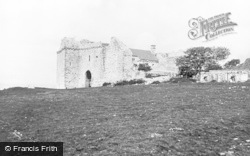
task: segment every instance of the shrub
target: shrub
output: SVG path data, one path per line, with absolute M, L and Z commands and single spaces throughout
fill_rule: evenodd
M 152 74 L 148 73 L 148 75 L 147 73 L 145 77 L 148 78 L 160 77 L 161 75 Z
M 110 83 L 105 82 L 104 84 L 103 82 L 103 86 L 110 86 L 112 84 Z
M 139 64 L 138 70 L 141 71 L 139 70 L 147 72 L 151 70 L 151 67 L 149 65 L 145 64 Z
M 140 84 L 145 83 L 145 80 L 141 79 L 133 79 L 135 80 L 131 80 L 130 79 L 129 84 Z
M 142 79 L 133 79 L 135 80 L 126 81 L 126 80 L 123 81 L 119 81 L 113 85 L 117 86 L 127 85 L 140 84 L 144 83 L 146 82 Z
M 113 85 L 115 85 L 115 86 L 128 85 L 128 81 L 124 80 L 125 81 L 119 81 Z
M 211 83 L 216 83 L 217 81 L 216 80 L 212 80 Z
M 160 82 L 159 81 L 155 81 L 150 84 L 160 84 Z
M 152 78 L 154 76 L 151 74 L 146 74 L 146 76 L 144 77 L 148 78 Z
M 164 81 L 161 83 L 169 83 L 169 81 Z

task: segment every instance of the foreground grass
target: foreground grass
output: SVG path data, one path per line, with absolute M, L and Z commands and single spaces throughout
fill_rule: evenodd
M 64 142 L 64 155 L 142 155 L 175 155 L 180 156 L 211 155 L 225 155 L 229 151 L 233 155 L 248 156 L 250 152 L 250 84 L 192 84 L 184 83 L 182 84 L 164 84 L 143 86 L 141 85 L 136 86 L 108 87 L 84 89 L 63 90 L 41 89 L 16 89 L 0 91 L 0 142 L 5 141 L 60 141 Z M 12 133 L 16 130 L 23 135 L 19 138 L 15 137 Z

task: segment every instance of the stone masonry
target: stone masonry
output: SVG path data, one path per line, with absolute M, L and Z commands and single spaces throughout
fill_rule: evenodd
M 248 80 L 249 78 L 249 70 L 212 70 L 208 72 L 202 72 L 200 78 L 200 82 L 210 82 L 214 80 L 214 81 L 219 82 L 244 82 Z
M 145 72 L 144 74 L 137 70 L 136 64 L 144 63 L 148 64 L 152 66 L 152 72 L 161 73 L 165 73 L 163 74 L 170 72 L 176 74 L 178 71 L 173 58 L 168 58 L 166 54 L 159 54 L 155 53 L 155 45 L 151 46 L 151 51 L 149 50 L 131 49 L 129 48 L 116 38 L 112 37 L 109 44 L 105 43 L 97 42 L 93 42 L 86 40 L 77 41 L 72 38 L 65 38 L 62 40 L 60 49 L 57 53 L 57 87 L 61 89 L 79 88 L 88 87 L 96 87 L 101 86 L 105 83 L 114 83 L 118 81 L 126 80 L 137 79 L 145 77 Z
M 119 80 L 126 80 L 131 79 L 133 74 L 132 53 L 125 45 L 116 38 L 112 38 L 110 44 L 104 44 L 100 42 L 91 42 L 87 40 L 82 40 L 78 42 L 71 38 L 63 38 L 60 49 L 57 53 L 57 86 L 62 89 L 67 88 L 71 88 L 94 87 L 101 86 L 105 82 L 115 82 Z

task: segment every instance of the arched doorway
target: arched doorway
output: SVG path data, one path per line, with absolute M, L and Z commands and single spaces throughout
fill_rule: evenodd
M 88 72 L 87 70 L 85 74 L 86 76 L 85 87 L 91 87 L 91 76 L 92 78 L 91 73 L 88 69 Z
M 236 76 L 234 75 L 233 74 L 230 78 L 232 82 L 235 82 L 236 80 Z

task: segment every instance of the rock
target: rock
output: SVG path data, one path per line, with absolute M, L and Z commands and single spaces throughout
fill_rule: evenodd
M 157 137 L 162 137 L 164 135 L 157 133 L 153 133 L 149 136 L 152 138 Z

